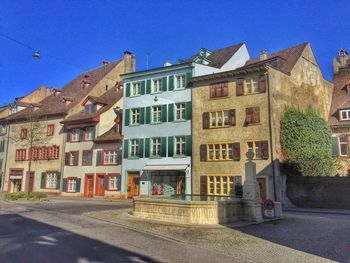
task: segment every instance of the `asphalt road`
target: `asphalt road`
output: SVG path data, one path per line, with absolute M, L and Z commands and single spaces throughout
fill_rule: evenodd
M 221 252 L 188 244 L 142 232 L 86 217 L 82 214 L 87 212 L 131 207 L 131 202 L 127 200 L 116 202 L 103 202 L 71 201 L 54 200 L 49 202 L 31 203 L 9 203 L 0 201 L 0 263 L 19 263 L 33 262 L 37 263 L 46 262 L 50 263 L 73 262 L 81 263 L 114 262 L 134 262 L 138 263 L 149 262 L 211 262 L 243 262 L 242 260 L 234 258 Z

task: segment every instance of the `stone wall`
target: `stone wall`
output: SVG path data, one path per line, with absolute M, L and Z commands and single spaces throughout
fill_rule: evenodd
M 321 208 L 348 209 L 350 209 L 350 196 L 349 192 L 350 188 L 350 177 L 325 177 L 321 176 L 315 177 L 289 176 L 287 179 L 287 195 L 291 202 L 298 207 Z

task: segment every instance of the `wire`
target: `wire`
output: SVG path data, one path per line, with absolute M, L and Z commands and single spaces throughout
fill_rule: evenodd
M 11 37 L 0 32 L 0 36 L 11 41 L 16 43 L 33 51 L 37 51 L 37 50 L 30 46 L 26 44 Z

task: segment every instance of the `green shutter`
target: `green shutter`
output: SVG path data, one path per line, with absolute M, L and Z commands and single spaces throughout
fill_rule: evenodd
M 79 179 L 81 178 L 77 179 L 76 186 L 76 192 L 80 193 L 81 183 L 81 179 Z
M 139 158 L 143 158 L 144 157 L 143 153 L 144 139 L 139 139 L 139 153 L 138 154 Z
M 102 152 L 103 151 L 100 150 L 96 151 L 96 166 L 102 165 Z
M 45 189 L 46 187 L 45 188 L 46 178 L 46 172 L 42 172 L 41 175 L 41 182 L 40 187 L 41 189 Z
M 57 180 L 56 189 L 58 189 L 59 191 L 60 187 L 61 173 L 59 172 L 55 173 L 57 174 Z
M 186 116 L 186 120 L 191 120 L 192 116 L 192 103 L 190 102 L 186 102 L 185 105 Z
M 124 158 L 127 159 L 129 155 L 129 140 L 124 140 L 124 144 L 123 148 L 124 154 Z
M 74 157 L 73 164 L 74 166 L 78 166 L 79 160 L 79 151 L 75 151 L 77 152 L 74 152 Z
M 332 156 L 339 156 L 338 147 L 338 142 L 337 137 L 331 137 L 332 149 Z
M 174 154 L 174 137 L 168 137 L 168 157 L 172 157 Z
M 150 156 L 150 145 L 151 141 L 150 143 L 150 138 L 146 138 L 145 141 L 145 158 L 149 158 Z
M 175 104 L 169 104 L 168 109 L 168 122 L 173 122 L 174 120 L 174 110 Z
M 125 126 L 128 126 L 129 125 L 130 117 L 130 109 L 126 109 L 125 112 L 125 119 L 124 117 Z
M 161 155 L 162 157 L 166 157 L 166 137 L 162 137 L 161 140 Z
M 190 88 L 190 83 L 192 76 L 192 72 L 188 72 L 186 73 L 185 86 L 186 88 Z
M 145 115 L 144 117 L 145 113 L 145 108 L 140 108 L 140 124 L 144 124 L 145 122 Z
M 163 77 L 162 80 L 162 90 L 163 92 L 167 91 L 167 77 Z
M 118 189 L 116 190 L 120 191 L 121 189 L 121 176 L 117 176 L 117 187 Z
M 65 164 L 66 166 L 69 165 L 69 152 L 66 152 L 65 155 Z
M 126 97 L 130 97 L 130 91 L 131 87 L 130 83 L 126 83 Z
M 142 80 L 141 83 L 141 90 L 140 94 L 143 95 L 145 94 L 145 80 Z
M 92 137 L 94 140 L 95 138 L 96 130 L 96 126 L 93 126 Z
M 109 188 L 109 175 L 106 175 L 105 178 L 105 188 L 108 192 Z
M 62 188 L 62 192 L 66 192 L 67 186 L 67 178 L 64 178 L 63 181 Z
M 151 79 L 147 79 L 146 84 L 146 94 L 150 94 L 151 92 Z
M 167 122 L 167 105 L 162 105 L 161 108 L 161 118 L 162 122 Z
M 187 136 L 186 135 L 185 142 L 185 146 L 186 156 L 192 156 L 192 139 L 191 135 Z
M 151 107 L 146 107 L 146 122 L 144 123 L 149 124 L 150 123 L 151 117 Z
M 169 91 L 175 90 L 174 89 L 174 75 L 170 75 L 172 76 L 169 76 Z
M 79 141 L 83 141 L 84 139 L 84 130 L 83 129 L 79 129 Z
M 66 142 L 70 142 L 70 129 L 67 128 L 66 131 Z

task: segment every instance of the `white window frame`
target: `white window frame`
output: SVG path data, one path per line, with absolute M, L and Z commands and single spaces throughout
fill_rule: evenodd
M 161 138 L 152 138 L 151 141 L 151 156 L 154 157 L 160 157 L 161 155 Z
M 111 149 L 113 150 L 104 150 L 104 154 L 103 155 L 104 157 L 103 164 L 108 165 L 117 164 L 118 156 L 118 151 L 115 149 Z
M 186 104 L 184 103 L 178 103 L 176 104 L 175 105 L 175 120 L 179 121 L 181 120 L 185 120 L 186 118 Z M 179 114 L 179 118 L 178 116 Z
M 150 109 L 152 109 L 152 113 L 151 117 L 152 123 L 159 123 L 161 122 L 162 112 L 162 107 L 160 106 L 154 106 Z
M 348 110 L 340 110 L 339 113 L 339 117 L 341 121 L 345 121 L 350 120 L 350 109 L 346 109 Z M 343 118 L 343 114 L 344 112 L 346 116 L 344 117 L 346 118 Z
M 90 141 L 94 139 L 93 136 L 94 131 L 94 127 L 92 126 L 88 126 L 90 127 L 86 127 L 85 130 L 85 141 Z
M 77 178 L 73 177 L 75 178 L 68 178 L 67 183 L 67 192 L 73 193 L 71 192 L 76 192 L 77 180 Z
M 185 80 L 186 82 L 185 74 L 181 75 L 176 75 L 175 78 L 175 88 L 176 90 L 181 89 L 185 89 L 185 84 L 186 86 Z
M 45 187 L 49 189 L 56 189 L 57 187 L 57 173 L 53 172 L 47 172 L 46 174 L 46 178 Z
M 162 79 L 158 78 L 160 79 L 153 79 L 152 82 L 152 93 L 158 93 L 162 91 L 162 86 L 161 88 L 162 83 Z
M 131 95 L 133 96 L 137 96 L 141 94 L 141 83 L 139 82 L 136 82 L 132 83 Z
M 130 122 L 133 126 L 134 125 L 140 124 L 140 111 L 142 111 L 138 108 L 134 109 L 131 109 Z
M 348 141 L 344 142 L 341 141 L 341 137 L 336 138 L 338 139 L 339 149 L 339 156 L 348 156 L 349 152 L 348 151 Z M 346 145 L 347 153 L 345 154 L 342 153 L 342 147 L 340 146 L 345 145 Z M 347 138 L 346 136 L 345 138 Z
M 120 180 L 120 176 L 114 175 L 109 175 L 109 182 L 108 189 L 111 190 L 117 190 L 117 191 L 121 189 L 118 189 L 118 181 Z
M 138 157 L 139 144 L 139 140 L 137 139 L 131 139 L 130 142 L 130 157 L 134 157 L 132 158 Z
M 180 156 L 184 156 L 186 153 L 186 140 L 185 136 L 179 136 L 175 137 L 175 155 Z M 178 150 L 179 148 L 179 152 Z
M 78 142 L 79 140 L 80 133 L 79 128 L 73 128 L 71 131 L 71 137 L 70 135 L 71 142 Z

